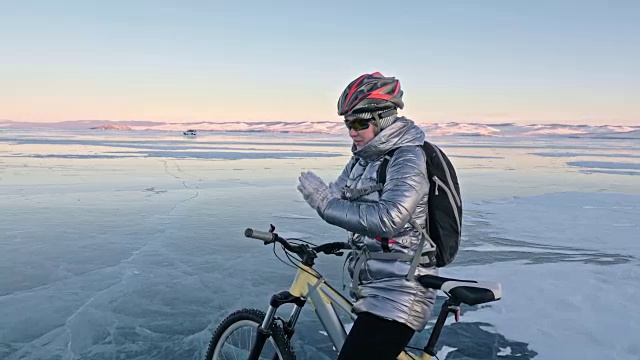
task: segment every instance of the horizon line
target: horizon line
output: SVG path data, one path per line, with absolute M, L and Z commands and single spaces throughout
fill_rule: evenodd
M 87 122 L 127 123 L 143 123 L 166 124 L 182 124 L 186 125 L 207 123 L 220 124 L 255 123 L 269 124 L 288 123 L 294 124 L 295 123 L 329 123 L 334 124 L 343 122 L 338 120 L 334 121 L 327 120 L 317 121 L 307 121 L 265 120 L 266 121 L 256 120 L 228 121 L 200 121 L 180 122 L 170 121 L 148 120 L 120 120 L 98 119 L 65 120 L 55 121 L 38 121 L 34 120 L 26 121 L 20 121 L 8 119 L 0 119 L 0 122 L 19 123 L 42 124 L 76 123 Z M 531 122 L 523 123 L 505 121 L 491 122 L 463 121 L 437 121 L 433 122 L 425 121 L 418 121 L 411 119 L 417 124 L 462 124 L 485 125 L 514 125 L 519 126 L 542 125 L 582 126 L 592 126 L 596 127 L 605 126 L 634 127 L 640 127 L 640 122 L 635 124 L 608 124 L 604 123 L 600 124 L 552 122 L 548 123 Z

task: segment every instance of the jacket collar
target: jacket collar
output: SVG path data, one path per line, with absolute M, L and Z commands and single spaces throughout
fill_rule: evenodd
M 420 145 L 424 142 L 425 136 L 424 131 L 420 128 L 411 120 L 405 117 L 398 117 L 396 121 L 378 134 L 361 149 L 356 149 L 355 144 L 352 145 L 352 154 L 358 158 L 368 161 L 372 161 L 378 159 L 391 150 L 402 146 L 411 145 Z

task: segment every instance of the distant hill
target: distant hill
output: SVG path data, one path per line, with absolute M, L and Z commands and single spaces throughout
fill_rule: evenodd
M 347 131 L 343 123 L 338 121 L 330 122 L 281 122 L 277 121 L 267 122 L 203 122 L 177 123 L 142 121 L 80 120 L 53 123 L 15 122 L 6 120 L 0 120 L 0 129 L 48 129 L 71 130 L 122 130 L 137 131 L 144 130 L 177 132 L 181 133 L 187 129 L 194 129 L 200 133 L 207 132 L 245 132 L 343 134 Z M 417 123 L 429 136 L 462 136 L 485 137 L 560 137 L 583 138 L 631 139 L 640 139 L 640 126 L 608 125 L 523 124 L 505 123 L 492 124 L 448 122 L 449 123 Z
M 132 128 L 126 125 L 116 124 L 111 124 L 107 125 L 104 125 L 100 126 L 90 127 L 90 129 L 95 130 L 132 130 Z

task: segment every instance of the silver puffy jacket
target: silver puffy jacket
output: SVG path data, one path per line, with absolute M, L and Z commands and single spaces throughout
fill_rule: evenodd
M 404 323 L 418 331 L 424 329 L 435 301 L 436 290 L 426 289 L 414 280 L 406 280 L 410 265 L 408 261 L 372 259 L 367 254 L 382 252 L 381 242 L 375 238 L 390 238 L 389 246 L 391 253 L 401 253 L 413 255 L 421 239 L 420 233 L 408 223 L 411 216 L 423 229 L 426 225 L 429 183 L 426 174 L 425 154 L 420 147 L 425 138 L 424 132 L 410 120 L 400 116 L 394 123 L 382 131 L 361 149 L 353 151 L 354 156 L 345 167 L 335 183 L 346 195 L 341 199 L 331 199 L 320 216 L 327 222 L 347 230 L 350 244 L 358 250 L 349 260 L 349 270 L 352 280 L 351 294 L 355 299 L 354 312 L 369 312 L 382 317 Z M 376 185 L 377 171 L 386 152 L 398 147 L 387 167 L 387 179 L 381 193 L 377 191 L 370 192 L 365 190 Z M 437 274 L 437 268 L 417 266 L 416 275 Z M 354 199 L 352 194 L 361 192 L 366 194 Z M 358 163 L 352 169 L 353 161 Z

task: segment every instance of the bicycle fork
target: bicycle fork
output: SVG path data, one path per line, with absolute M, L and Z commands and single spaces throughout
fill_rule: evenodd
M 288 321 L 284 324 L 283 329 L 286 337 L 290 339 L 293 335 L 295 323 L 297 322 L 302 308 L 306 304 L 306 299 L 304 298 L 292 295 L 289 291 L 282 291 L 271 296 L 270 304 L 262 324 L 258 327 L 254 341 L 249 354 L 248 360 L 258 360 L 266 341 L 271 335 L 271 329 L 273 322 L 275 319 L 275 314 L 279 307 L 286 304 L 293 303 L 295 306 Z M 274 356 L 274 360 L 278 360 L 277 353 Z

